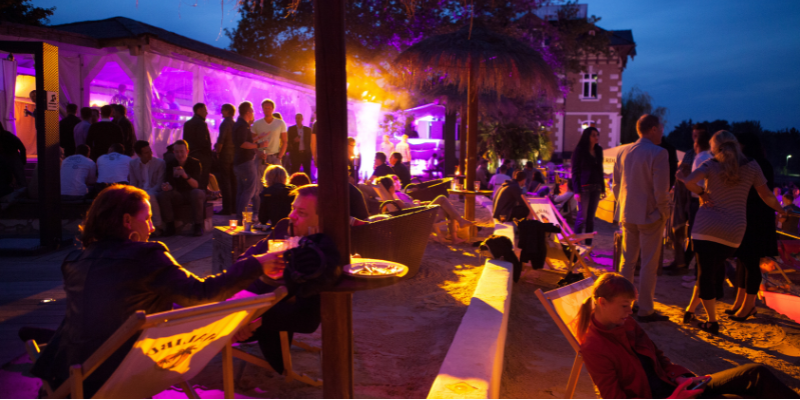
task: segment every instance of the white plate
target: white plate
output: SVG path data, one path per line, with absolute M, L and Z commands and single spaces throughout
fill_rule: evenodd
M 352 263 L 344 266 L 343 270 L 345 274 L 358 278 L 365 278 L 370 279 L 392 277 L 401 277 L 407 274 L 409 268 L 404 265 L 390 261 L 364 258 L 351 258 Z M 386 274 L 372 275 L 368 275 L 357 273 L 363 270 L 369 265 L 371 267 L 375 266 L 380 267 L 392 266 L 394 272 Z

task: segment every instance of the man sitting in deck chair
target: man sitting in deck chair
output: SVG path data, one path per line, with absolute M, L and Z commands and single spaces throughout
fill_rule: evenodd
M 525 198 L 525 182 L 527 177 L 524 171 L 517 171 L 514 175 L 514 179 L 505 181 L 497 191 L 494 198 L 493 211 L 493 218 L 501 222 L 505 222 L 523 219 L 530 218 L 535 214 L 529 203 Z
M 151 220 L 150 199 L 146 192 L 133 186 L 113 185 L 100 192 L 88 211 L 82 225 L 81 240 L 83 248 L 70 253 L 62 264 L 67 312 L 62 323 L 32 368 L 31 373 L 49 383 L 55 389 L 68 379 L 70 366 L 83 363 L 137 311 L 142 310 L 149 314 L 171 310 L 174 302 L 185 307 L 226 299 L 249 285 L 261 275 L 281 270 L 283 265 L 278 254 L 253 254 L 239 260 L 223 273 L 203 278 L 199 278 L 176 263 L 163 243 L 146 241 L 154 230 Z M 83 384 L 84 396 L 91 397 L 114 372 L 129 352 L 137 338 L 135 335 L 114 352 Z

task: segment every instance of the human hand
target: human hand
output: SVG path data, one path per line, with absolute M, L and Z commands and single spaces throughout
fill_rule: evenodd
M 705 391 L 705 386 L 699 389 L 693 390 L 688 390 L 687 388 L 695 385 L 698 381 L 711 378 L 709 376 L 703 376 L 699 377 L 690 378 L 680 377 L 676 378 L 676 382 L 678 385 L 672 395 L 667 398 L 672 399 L 691 399 L 697 397 Z
M 260 152 L 259 151 L 258 157 L 263 160 L 266 160 L 267 156 L 266 153 Z
M 707 192 L 702 193 L 704 194 L 699 195 L 700 202 L 700 206 L 702 207 L 713 208 L 714 205 L 709 196 Z
M 234 341 L 237 342 L 244 341 L 248 339 L 252 336 L 256 329 L 257 329 L 261 326 L 262 322 L 261 317 L 243 326 L 235 333 L 234 337 Z
M 676 179 L 677 179 L 682 182 L 683 182 L 687 175 L 683 169 L 679 169 L 676 173 Z
M 266 253 L 253 256 L 262 266 L 263 273 L 272 279 L 281 279 L 283 276 L 283 272 L 285 268 L 285 263 L 283 259 L 283 251 L 276 251 L 278 252 Z
M 171 185 L 167 182 L 161 184 L 161 190 L 165 192 L 168 191 L 172 190 L 172 189 Z

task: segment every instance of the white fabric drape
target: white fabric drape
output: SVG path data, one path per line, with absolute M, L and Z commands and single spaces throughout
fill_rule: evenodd
M 2 59 L 2 68 L 0 69 L 2 76 L 0 80 L 1 89 L 0 98 L 0 121 L 5 129 L 10 132 L 16 134 L 16 130 L 14 112 L 14 103 L 17 69 L 17 62 L 13 60 Z

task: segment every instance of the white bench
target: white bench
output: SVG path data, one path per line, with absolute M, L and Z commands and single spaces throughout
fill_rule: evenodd
M 452 398 L 498 398 L 503 365 L 503 360 L 511 296 L 513 269 L 511 264 L 503 261 L 487 260 L 485 266 L 470 303 L 438 374 L 427 397 L 433 399 Z

